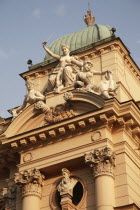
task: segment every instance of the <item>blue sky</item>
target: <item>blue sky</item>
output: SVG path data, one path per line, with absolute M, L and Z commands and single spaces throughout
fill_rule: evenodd
M 22 104 L 22 102 L 26 93 L 24 80 L 19 75 L 19 74 L 28 70 L 27 60 L 32 58 L 33 64 L 43 61 L 45 54 L 41 43 L 45 40 L 52 34 L 54 35 L 48 44 L 50 44 L 56 39 L 64 35 L 78 31 L 86 27 L 86 26 L 83 20 L 83 16 L 86 12 L 88 7 L 88 2 L 90 2 L 90 6 L 96 19 L 96 24 L 107 25 L 117 28 L 116 35 L 119 36 L 130 51 L 133 58 L 140 67 L 140 26 L 139 22 L 140 18 L 140 0 L 0 0 L 0 74 L 0 116 L 5 117 L 9 117 L 10 115 L 7 110 Z

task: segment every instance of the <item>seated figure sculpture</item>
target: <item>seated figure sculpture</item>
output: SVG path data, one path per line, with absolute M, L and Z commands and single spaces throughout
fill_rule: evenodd
M 82 67 L 83 63 L 74 57 L 72 56 L 70 56 L 70 48 L 69 46 L 65 44 L 61 46 L 63 52 L 63 56 L 57 55 L 50 51 L 46 46 L 46 43 L 48 42 L 44 42 L 42 43 L 43 47 L 48 54 L 53 57 L 57 59 L 59 59 L 59 63 L 54 70 L 53 74 L 50 76 L 49 81 L 50 85 L 55 92 L 59 93 L 63 88 L 73 84 L 73 83 L 75 79 L 75 75 L 73 72 L 73 65 L 77 65 L 78 67 Z
M 11 112 L 14 118 L 18 116 L 19 112 L 20 114 L 25 107 L 26 109 L 27 104 L 32 104 L 38 101 L 43 101 L 45 100 L 45 96 L 39 92 L 40 91 L 34 89 L 34 85 L 33 81 L 29 80 L 27 80 L 26 83 L 27 90 L 27 94 L 25 96 L 23 103 L 20 107 L 17 108 L 12 110 Z
M 84 61 L 82 69 L 82 71 L 79 71 L 76 76 L 75 87 L 80 89 L 86 91 L 92 92 L 102 96 L 102 97 L 106 99 L 110 98 L 110 97 L 115 95 L 115 92 L 117 88 L 116 82 L 112 79 L 112 72 L 108 70 L 101 72 L 96 71 L 91 69 L 93 65 L 91 61 L 89 60 L 85 61 Z M 94 83 L 93 76 L 96 75 L 105 75 L 105 81 L 102 81 L 98 83 Z

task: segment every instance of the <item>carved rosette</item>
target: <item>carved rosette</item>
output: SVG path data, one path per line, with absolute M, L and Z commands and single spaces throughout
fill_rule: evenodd
M 109 175 L 114 177 L 115 160 L 115 153 L 108 147 L 107 147 L 103 149 L 99 151 L 100 150 L 94 150 L 93 152 L 87 153 L 85 155 L 85 163 L 89 164 L 91 168 L 92 167 L 93 169 L 94 178 L 95 177 L 102 175 Z
M 45 178 L 45 176 L 41 174 L 41 173 L 38 169 L 34 169 L 29 172 L 30 171 L 25 171 L 22 173 L 16 173 L 15 176 L 15 183 L 21 185 L 22 191 L 22 197 L 28 196 L 30 195 L 34 195 L 39 197 L 40 199 L 41 197 L 41 193 L 43 185 L 43 182 Z
M 73 96 L 72 92 L 65 92 L 63 98 L 64 96 L 64 100 L 67 101 L 72 99 L 73 97 Z

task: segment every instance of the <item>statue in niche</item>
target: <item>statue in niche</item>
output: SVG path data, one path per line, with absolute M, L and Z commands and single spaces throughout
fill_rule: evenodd
M 70 56 L 70 48 L 69 46 L 65 44 L 61 46 L 63 52 L 63 56 L 57 55 L 50 51 L 46 46 L 47 42 L 44 42 L 42 43 L 43 47 L 48 54 L 54 58 L 59 59 L 59 63 L 54 70 L 53 74 L 50 76 L 49 80 L 49 84 L 54 91 L 58 93 L 65 87 L 72 85 L 75 79 L 74 69 L 73 66 L 75 65 L 79 67 L 82 67 L 83 63 L 76 57 Z
M 57 188 L 60 193 L 60 195 L 69 194 L 72 196 L 73 196 L 73 189 L 77 183 L 79 181 L 71 177 L 71 174 L 69 170 L 65 168 L 64 169 L 63 167 L 62 172 L 63 177 Z
M 93 65 L 91 61 L 89 60 L 85 60 L 83 64 L 82 71 L 79 71 L 76 76 L 75 87 L 79 89 L 80 90 L 92 92 L 102 96 L 103 98 L 107 99 L 116 94 L 115 92 L 117 88 L 117 84 L 116 83 L 112 78 L 112 72 L 108 70 L 101 72 L 96 71 L 91 69 Z M 102 81 L 98 83 L 94 83 L 93 76 L 96 75 L 105 75 L 105 81 Z
M 15 109 L 11 110 L 11 112 L 14 118 L 18 116 L 18 113 L 19 115 L 28 104 L 29 104 L 29 105 L 34 103 L 38 101 L 45 101 L 45 96 L 39 92 L 40 91 L 34 89 L 34 84 L 32 80 L 27 80 L 26 83 L 27 91 L 27 95 L 26 93 L 25 98 L 22 105 L 19 107 Z

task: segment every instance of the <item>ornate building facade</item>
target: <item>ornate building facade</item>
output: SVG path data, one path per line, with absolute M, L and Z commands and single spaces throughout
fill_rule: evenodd
M 12 117 L 7 119 L 0 119 L 0 139 L 1 143 L 0 150 L 0 186 L 1 192 L 0 209 L 11 210 L 112 210 L 136 210 L 140 209 L 140 99 L 140 73 L 139 68 L 131 57 L 130 53 L 120 38 L 116 37 L 114 33 L 116 29 L 103 25 L 93 24 L 95 19 L 92 15 L 90 10 L 84 17 L 87 28 L 73 34 L 67 35 L 53 42 L 48 49 L 45 41 L 42 46 L 47 53 L 43 62 L 29 66 L 28 71 L 21 74 L 21 76 L 25 81 L 27 90 L 27 94 L 21 106 L 10 110 Z

